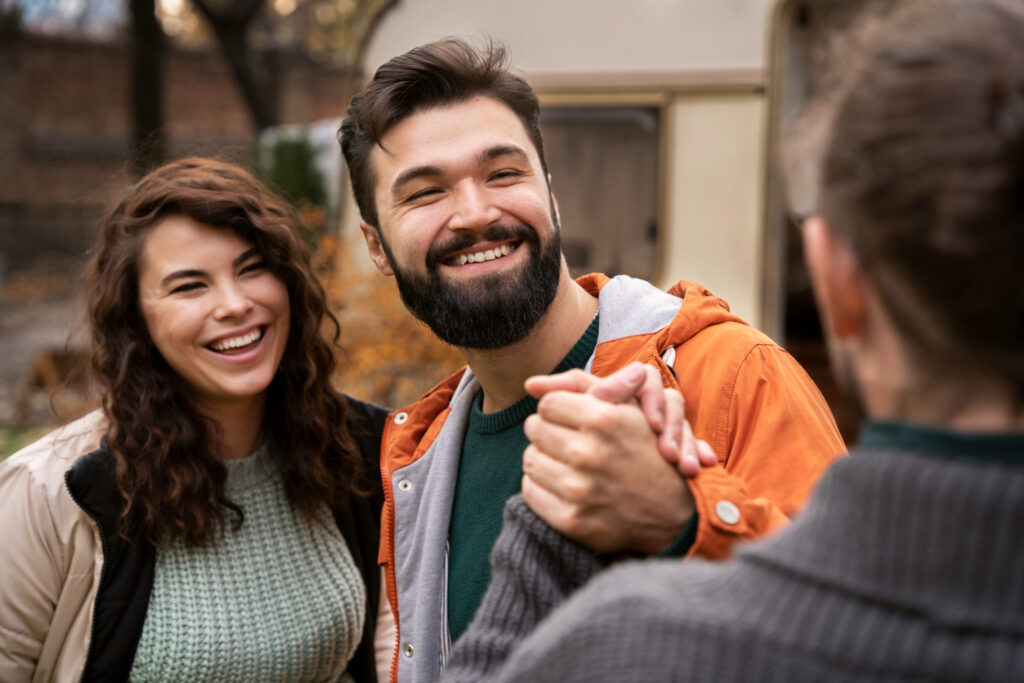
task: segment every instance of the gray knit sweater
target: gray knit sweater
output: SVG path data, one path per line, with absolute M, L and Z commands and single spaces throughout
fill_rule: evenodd
M 547 528 L 517 496 L 508 503 L 504 529 L 492 554 L 492 583 L 469 631 L 456 643 L 445 681 L 830 681 L 1024 681 L 1024 466 L 898 450 L 862 448 L 833 466 L 821 481 L 803 514 L 775 537 L 742 549 L 726 564 L 656 560 L 628 563 L 602 574 L 533 630 L 539 619 L 601 568 L 601 562 L 586 550 Z M 503 666 L 510 650 L 532 630 Z
M 244 509 L 245 517 L 240 529 L 227 528 L 221 541 L 212 548 L 192 548 L 178 540 L 157 551 L 154 583 L 142 634 L 130 675 L 132 681 L 232 682 L 237 681 L 334 681 L 340 678 L 361 638 L 365 616 L 365 586 L 344 539 L 325 506 L 320 520 L 311 523 L 286 497 L 279 456 L 266 446 L 245 459 L 227 461 L 226 494 Z

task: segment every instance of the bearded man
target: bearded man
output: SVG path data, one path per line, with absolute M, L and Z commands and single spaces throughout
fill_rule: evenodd
M 380 630 L 387 652 L 378 669 L 398 681 L 437 680 L 451 644 L 469 624 L 490 578 L 488 555 L 500 529 L 504 501 L 519 492 L 540 517 L 566 535 L 604 553 L 724 558 L 737 540 L 759 536 L 785 523 L 801 504 L 817 477 L 844 448 L 826 402 L 798 364 L 783 350 L 730 312 L 726 304 L 698 285 L 682 281 L 666 293 L 641 280 L 592 274 L 574 282 L 560 250 L 558 209 L 544 158 L 537 97 L 526 82 L 509 71 L 502 47 L 477 48 L 451 39 L 415 48 L 381 66 L 368 86 L 353 99 L 339 134 L 371 258 L 382 273 L 394 276 L 406 306 L 441 338 L 459 348 L 469 366 L 389 418 L 381 448 L 385 498 L 380 555 L 390 608 L 382 604 L 382 629 L 393 615 L 394 636 Z M 683 442 L 668 415 L 642 420 L 591 394 L 562 392 L 542 422 L 535 415 L 538 396 L 559 383 L 536 379 L 528 396 L 524 383 L 528 377 L 575 369 L 603 377 L 636 362 L 650 369 L 628 370 L 622 380 L 640 391 L 652 382 L 681 391 L 693 432 L 717 453 L 720 461 L 687 479 L 697 467 L 693 453 L 673 456 Z

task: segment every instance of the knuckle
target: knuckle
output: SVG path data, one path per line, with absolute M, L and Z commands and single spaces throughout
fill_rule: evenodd
M 616 405 L 602 401 L 595 403 L 591 409 L 586 413 L 582 421 L 582 425 L 589 430 L 597 432 L 604 432 L 613 429 L 620 419 L 621 415 Z
M 595 486 L 589 478 L 575 477 L 565 482 L 564 486 L 566 497 L 574 503 L 577 503 L 591 499 L 595 493 Z M 573 505 L 573 509 L 579 509 L 580 505 Z
M 562 512 L 559 517 L 561 529 L 566 535 L 575 536 L 583 533 L 585 526 L 585 521 L 582 511 L 576 506 L 568 506 Z
M 524 423 L 524 433 L 529 439 L 533 440 L 540 432 L 543 419 L 536 414 L 531 414 L 526 419 Z
M 524 473 L 530 472 L 535 464 L 537 455 L 536 454 L 537 449 L 532 443 L 524 449 L 522 461 L 522 466 Z
M 564 452 L 568 464 L 576 469 L 586 469 L 592 464 L 592 453 L 591 449 L 578 441 L 573 441 L 566 445 Z

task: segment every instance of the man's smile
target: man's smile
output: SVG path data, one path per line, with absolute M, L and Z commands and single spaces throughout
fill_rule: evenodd
M 502 258 L 509 255 L 515 251 L 521 243 L 521 241 L 500 244 L 494 247 L 472 251 L 465 251 L 448 257 L 444 260 L 444 264 L 450 266 L 460 266 L 468 264 L 484 262 Z

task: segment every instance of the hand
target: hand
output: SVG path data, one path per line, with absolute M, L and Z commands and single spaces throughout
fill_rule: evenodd
M 524 452 L 523 497 L 533 510 L 553 528 L 601 552 L 632 550 L 653 554 L 664 550 L 682 531 L 694 510 L 692 497 L 684 481 L 660 453 L 658 439 L 637 402 L 612 403 L 600 396 L 621 396 L 629 386 L 636 396 L 646 385 L 646 370 L 625 373 L 608 383 L 598 385 L 573 374 L 568 383 L 576 382 L 576 389 L 588 384 L 598 395 L 551 389 L 530 380 L 528 391 L 542 393 L 537 413 L 526 420 L 525 433 L 532 443 Z M 673 399 L 665 397 L 658 383 L 658 392 L 649 392 L 647 400 L 666 398 L 661 418 L 674 420 Z M 680 448 L 677 444 L 672 453 L 679 459 Z M 676 406 L 681 419 L 681 397 Z M 615 382 L 626 382 L 616 388 Z
M 568 391 L 588 394 L 615 403 L 637 400 L 651 428 L 658 436 L 658 445 L 660 453 L 686 477 L 696 476 L 701 468 L 715 465 L 719 462 L 707 441 L 695 439 L 690 424 L 686 421 L 683 397 L 676 389 L 663 387 L 658 371 L 653 367 L 635 361 L 604 379 L 577 369 L 555 375 L 530 377 L 525 384 L 527 392 L 539 399 L 551 391 Z

